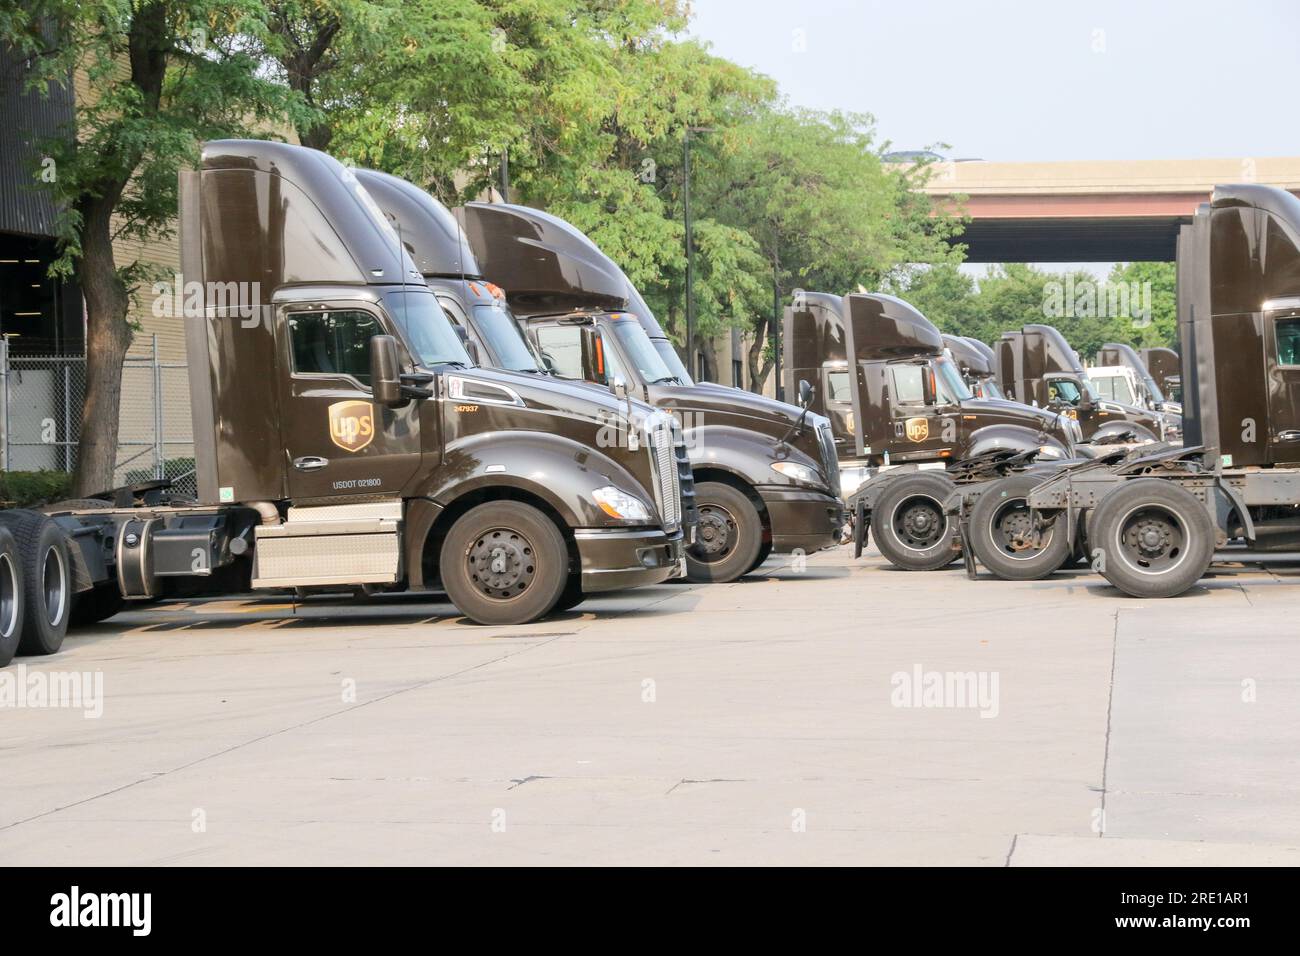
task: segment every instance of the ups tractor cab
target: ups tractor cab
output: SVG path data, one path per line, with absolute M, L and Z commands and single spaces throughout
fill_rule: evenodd
M 624 418 L 625 402 L 530 376 L 476 366 L 386 219 L 350 171 L 322 152 L 282 143 L 220 140 L 203 146 L 201 170 L 181 173 L 180 221 L 183 275 L 203 291 L 203 307 L 185 320 L 199 503 L 165 499 L 159 482 L 120 491 L 111 500 L 70 502 L 55 510 L 55 521 L 72 530 L 74 577 L 89 617 L 103 619 L 129 600 L 198 592 L 443 590 L 460 611 L 475 622 L 497 625 L 530 622 L 584 593 L 661 582 L 678 572 L 682 543 L 679 477 L 669 458 L 675 423 L 663 413 L 645 420 L 636 442 L 603 445 L 610 417 Z
M 1066 468 L 1033 488 L 1026 498 L 1036 524 L 1044 528 L 1085 511 L 1093 564 L 1114 587 L 1139 598 L 1180 595 L 1204 575 L 1217 551 L 1235 561 L 1261 560 L 1300 549 L 1300 290 L 1300 199 L 1280 188 L 1249 184 L 1219 186 L 1179 233 L 1177 267 L 1178 322 L 1184 384 L 1184 447 L 1135 450 L 1124 456 Z
M 1071 423 L 1055 413 L 1001 400 L 978 398 L 969 390 L 938 329 L 912 305 L 893 296 L 861 292 L 845 296 L 801 291 L 783 316 L 787 383 L 801 378 L 816 382 L 814 408 L 830 418 L 848 503 L 854 515 L 855 549 L 860 553 L 874 522 L 878 547 L 891 564 L 910 570 L 934 570 L 950 564 L 960 553 L 955 521 L 949 521 L 943 505 L 955 489 L 954 476 L 965 475 L 969 461 L 991 455 L 1063 460 L 1070 457 L 1077 432 Z
M 1152 347 L 1139 350 L 1140 358 L 1168 402 L 1178 405 L 1181 415 L 1181 365 L 1178 353 L 1172 349 L 1164 347 Z
M 352 170 L 390 223 L 476 363 L 531 377 L 533 388 L 565 396 L 565 403 L 579 408 L 583 397 L 596 393 L 588 415 L 593 418 L 607 417 L 612 425 L 615 421 L 607 409 L 610 390 L 581 383 L 568 382 L 553 376 L 512 315 L 503 290 L 484 279 L 459 223 L 445 206 L 410 182 L 380 171 Z M 674 427 L 672 457 L 679 479 L 680 499 L 672 513 L 678 515 L 688 543 L 697 525 L 692 474 L 681 429 Z M 639 424 L 661 415 L 651 406 L 629 396 L 621 396 L 627 406 L 624 419 Z M 635 438 L 640 429 L 611 427 L 609 431 L 615 440 Z M 582 596 L 574 593 L 561 602 L 568 607 L 575 606 Z
M 1094 364 L 1087 372 L 1103 397 L 1161 414 L 1166 426 L 1165 440 L 1173 440 L 1181 436 L 1181 405 L 1168 400 L 1136 350 L 1124 343 L 1105 343 L 1098 352 Z M 1114 390 L 1114 394 L 1108 394 L 1108 386 Z
M 977 398 L 995 400 L 1006 400 L 996 382 L 993 350 L 974 338 L 943 334 L 944 345 L 972 395 Z
M 466 234 L 485 277 L 505 289 L 510 306 L 538 351 L 558 375 L 623 390 L 681 420 L 694 478 L 699 524 L 694 541 L 686 550 L 687 576 L 694 581 L 732 581 L 758 567 L 770 553 L 814 552 L 838 543 L 844 518 L 838 494 L 838 471 L 826 419 L 809 411 L 735 389 L 690 384 L 681 367 L 666 357 L 672 346 L 621 270 L 582 233 L 554 216 L 524 206 L 471 203 L 461 209 Z
M 1002 390 L 1012 400 L 1058 412 L 1078 422 L 1084 442 L 1099 444 L 1138 444 L 1156 441 L 1164 437 L 1170 428 L 1165 415 L 1102 398 L 1089 378 L 1077 355 L 1060 332 L 1051 325 L 1026 325 L 1022 330 L 1005 332 L 995 346 L 997 376 Z

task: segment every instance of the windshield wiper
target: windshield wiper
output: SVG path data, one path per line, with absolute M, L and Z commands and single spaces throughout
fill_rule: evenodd
M 682 384 L 680 380 L 677 376 L 671 375 L 652 380 L 650 384 L 674 383 L 680 385 Z

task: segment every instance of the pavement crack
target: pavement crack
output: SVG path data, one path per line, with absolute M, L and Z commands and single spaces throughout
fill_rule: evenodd
M 1016 848 L 1018 838 L 1018 834 L 1013 834 L 1012 840 L 1007 854 L 1004 866 L 1009 868 L 1011 864 L 1011 860 Z
M 1104 837 L 1106 825 L 1106 801 L 1108 785 L 1108 772 L 1115 685 L 1115 674 L 1121 609 L 1116 609 L 1112 637 L 1112 656 L 1108 690 L 1104 754 L 1101 787 L 1101 808 L 1100 825 L 1098 829 L 1098 838 Z
M 511 791 L 532 781 L 553 779 L 549 776 L 543 775 L 529 775 L 521 778 L 512 778 L 511 781 L 512 786 L 506 788 Z
M 677 789 L 684 785 L 691 785 L 721 783 L 737 783 L 750 782 L 746 780 L 734 778 L 716 778 L 700 779 L 682 778 L 670 788 L 666 791 L 665 796 L 670 795 Z

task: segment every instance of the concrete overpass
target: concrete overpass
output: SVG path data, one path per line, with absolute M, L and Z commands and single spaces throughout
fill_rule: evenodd
M 1254 182 L 1279 186 L 1300 193 L 1300 157 L 1196 160 L 1017 163 L 973 161 L 936 163 L 924 191 L 938 198 L 958 198 L 972 220 L 959 240 L 969 246 L 967 262 L 1088 262 L 1174 260 L 1178 225 L 1189 221 L 1197 205 L 1208 200 L 1215 183 Z

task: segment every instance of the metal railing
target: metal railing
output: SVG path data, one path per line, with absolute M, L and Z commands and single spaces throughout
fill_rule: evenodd
M 7 338 L 0 338 L 0 468 L 13 471 L 46 470 L 72 471 L 75 466 L 86 380 L 85 355 L 15 355 Z M 124 361 L 114 485 L 124 485 L 151 479 L 170 478 L 179 492 L 195 494 L 193 437 L 189 405 L 188 372 L 185 363 L 162 361 L 155 334 L 144 349 L 131 352 Z

